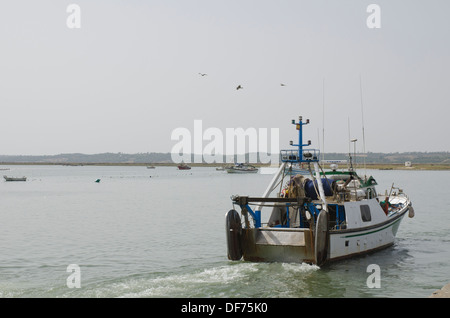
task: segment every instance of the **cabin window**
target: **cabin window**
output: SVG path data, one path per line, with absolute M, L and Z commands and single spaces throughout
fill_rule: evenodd
M 368 222 L 371 221 L 371 217 L 370 208 L 368 205 L 361 205 L 360 208 L 362 221 L 364 222 Z

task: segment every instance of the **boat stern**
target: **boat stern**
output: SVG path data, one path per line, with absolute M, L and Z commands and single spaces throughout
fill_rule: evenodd
M 260 262 L 297 262 L 314 263 L 314 241 L 312 232 L 308 229 L 292 228 L 251 228 L 242 230 L 242 245 L 243 259 L 247 261 Z

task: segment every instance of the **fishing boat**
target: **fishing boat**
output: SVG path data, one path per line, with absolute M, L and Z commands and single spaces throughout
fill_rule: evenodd
M 240 164 L 235 164 L 234 166 L 228 167 L 226 169 L 227 173 L 256 173 L 258 172 L 258 168 L 248 164 L 238 163 Z
M 25 177 L 9 177 L 5 175 L 4 177 L 5 181 L 25 181 L 28 179 L 24 176 Z
M 350 153 L 350 165 L 344 170 L 338 170 L 336 165 L 329 171 L 325 171 L 319 163 L 319 150 L 309 148 L 311 142 L 304 144 L 302 138 L 303 126 L 309 123 L 309 119 L 304 122 L 300 116 L 298 122 L 292 121 L 298 131 L 298 144 L 289 143 L 294 149 L 280 151 L 281 165 L 261 197 L 239 196 L 232 196 L 233 209 L 225 215 L 228 259 L 235 261 L 239 260 L 271 262 L 304 262 L 321 266 L 330 262 L 371 252 L 386 248 L 394 244 L 396 234 L 403 217 L 409 212 L 410 217 L 415 216 L 410 199 L 399 188 L 392 186 L 389 192 L 379 195 L 376 190 L 377 183 L 373 177 L 360 177 L 353 167 Z M 263 224 L 262 212 L 263 208 L 271 210 L 268 220 Z M 297 174 L 293 166 L 308 170 L 309 175 L 303 173 Z
M 178 165 L 178 169 L 181 170 L 189 170 L 192 168 L 184 163 L 180 163 L 182 164 Z

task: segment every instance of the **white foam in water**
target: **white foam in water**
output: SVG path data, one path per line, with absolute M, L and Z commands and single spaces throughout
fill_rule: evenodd
M 256 263 L 240 263 L 235 265 L 210 268 L 205 269 L 199 272 L 173 275 L 148 279 L 144 278 L 140 279 L 132 279 L 125 282 L 115 283 L 105 289 L 105 293 L 109 294 L 113 293 L 112 297 L 179 297 L 192 296 L 193 290 L 200 297 L 207 296 L 227 296 L 227 285 L 234 286 L 241 284 L 259 270 Z
M 115 283 L 107 288 L 107 293 L 114 293 L 113 297 L 137 298 L 140 297 L 220 297 L 249 296 L 242 293 L 241 288 L 252 285 L 253 280 L 267 279 L 271 275 L 278 277 L 287 274 L 305 274 L 317 271 L 320 267 L 313 265 L 304 264 L 276 263 L 272 264 L 264 263 L 246 263 L 242 262 L 237 264 L 208 268 L 198 272 L 173 275 L 148 279 L 146 278 L 128 280 L 125 282 Z
M 220 293 L 215 286 L 222 288 L 228 284 L 232 285 L 238 283 L 246 279 L 250 275 L 258 271 L 257 264 L 249 263 L 241 263 L 236 265 L 208 268 L 198 272 L 182 274 L 178 274 L 148 279 L 148 278 L 131 279 L 118 283 L 113 283 L 108 286 L 105 286 L 97 290 L 95 297 L 123 297 L 127 298 L 148 297 L 180 297 L 191 296 L 193 291 L 203 296 L 212 296 L 207 294 Z
M 285 270 L 295 272 L 302 273 L 306 273 L 315 271 L 320 269 L 320 267 L 316 265 L 312 265 L 304 263 L 299 264 L 295 263 L 283 263 L 282 266 Z
M 313 273 L 317 272 L 320 268 L 315 265 L 291 263 L 262 263 L 230 262 L 225 265 L 201 269 L 184 273 L 172 274 L 168 273 L 140 275 L 111 281 L 84 285 L 80 290 L 67 292 L 63 297 L 117 297 L 121 298 L 170 297 L 174 298 L 183 297 L 223 297 L 227 298 L 242 297 L 306 297 L 311 296 L 308 281 Z

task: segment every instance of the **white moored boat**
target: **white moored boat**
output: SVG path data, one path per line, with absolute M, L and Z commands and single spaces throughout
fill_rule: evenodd
M 5 175 L 4 177 L 5 181 L 25 181 L 28 179 L 24 176 L 25 177 L 9 177 Z
M 258 172 L 258 168 L 248 164 L 239 163 L 232 166 L 226 168 L 227 173 L 256 173 Z
M 309 119 L 303 124 L 301 116 L 298 123 L 294 122 L 299 132 L 299 142 L 294 150 L 282 150 L 280 154 L 282 164 L 269 185 L 262 197 L 233 196 L 231 201 L 241 209 L 240 214 L 234 209 L 226 213 L 226 229 L 229 260 L 297 262 L 303 262 L 322 265 L 328 262 L 378 250 L 393 245 L 401 220 L 408 211 L 411 218 L 414 214 L 411 201 L 400 189 L 392 187 L 389 193 L 379 196 L 374 188 L 377 184 L 373 176 L 361 178 L 351 166 L 345 171 L 323 171 L 319 164 L 319 150 L 305 149 L 309 144 L 303 144 L 302 137 L 303 125 L 309 124 Z M 266 224 L 262 224 L 262 211 L 264 207 L 273 209 Z M 300 164 L 309 171 L 309 175 L 295 173 L 292 167 Z M 275 192 L 277 196 L 270 196 Z

